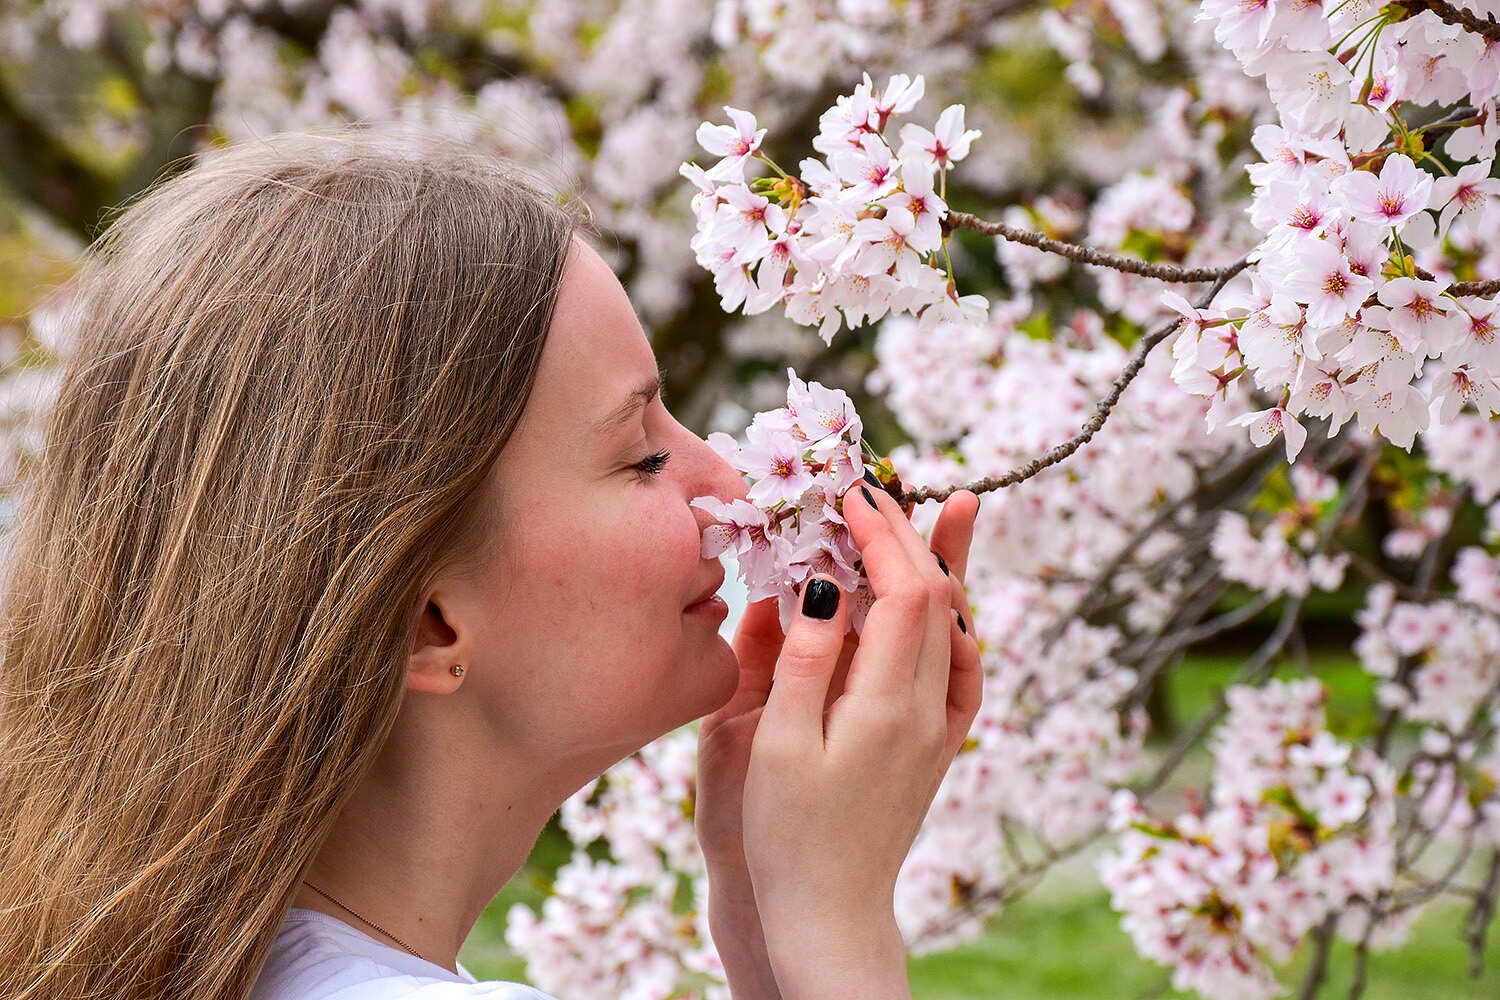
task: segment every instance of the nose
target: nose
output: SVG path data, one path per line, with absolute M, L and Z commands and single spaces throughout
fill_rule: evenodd
M 727 501 L 731 499 L 748 500 L 748 487 L 744 474 L 739 471 L 704 440 L 699 439 L 712 475 L 714 494 Z
M 689 432 L 691 436 L 692 473 L 686 484 L 689 500 L 696 496 L 711 495 L 725 502 L 737 499 L 748 500 L 748 488 L 744 475 L 737 470 L 701 437 Z M 718 522 L 707 512 L 695 507 L 702 528 Z

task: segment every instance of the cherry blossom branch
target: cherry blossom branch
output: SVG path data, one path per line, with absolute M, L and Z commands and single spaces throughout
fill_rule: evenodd
M 1455 296 L 1474 296 L 1485 297 L 1500 293 L 1500 279 L 1460 282 L 1447 286 L 1446 291 Z
M 1435 600 L 1442 600 L 1462 609 L 1476 614 L 1487 615 L 1491 613 L 1488 609 L 1462 598 L 1455 594 L 1436 594 L 1416 588 L 1404 582 L 1352 549 L 1346 549 L 1344 553 L 1349 557 L 1351 567 L 1372 582 L 1389 584 L 1398 596 L 1405 600 L 1415 603 L 1425 603 Z
M 1339 913 L 1330 913 L 1314 931 L 1315 952 L 1299 992 L 1299 1000 L 1314 1000 L 1327 974 L 1327 966 L 1330 949 Z
M 1485 297 L 1500 292 L 1500 279 L 1490 279 L 1452 283 L 1443 289 L 1452 296 L 1474 296 Z M 1432 281 L 1436 280 L 1436 276 L 1424 268 L 1416 267 L 1416 276 L 1423 280 Z
M 1469 31 L 1496 42 L 1500 42 L 1500 22 L 1496 22 L 1490 14 L 1487 19 L 1482 19 L 1468 10 L 1456 7 L 1444 0 L 1403 0 L 1403 6 L 1415 13 L 1425 10 L 1430 12 L 1445 23 L 1460 26 Z
M 995 235 L 1079 262 L 1173 282 L 1198 282 L 1215 281 L 1235 267 L 1205 267 L 1189 268 L 1178 265 L 1154 263 L 1108 253 L 1098 249 L 1053 239 L 1034 232 L 1010 226 L 1004 223 L 980 219 L 972 214 L 949 210 L 942 223 L 945 235 L 958 228 L 966 229 L 986 235 Z
M 1170 521 L 1184 505 L 1190 502 L 1217 510 L 1235 505 L 1248 487 L 1258 488 L 1265 475 L 1282 461 L 1280 457 L 1257 448 L 1249 448 L 1237 455 L 1234 461 L 1227 463 L 1228 469 L 1201 481 L 1199 487 L 1164 505 L 1121 546 L 1114 555 L 1093 577 L 1087 589 L 1074 606 L 1073 613 L 1059 616 L 1042 635 L 1043 653 L 1048 652 L 1072 619 L 1088 615 L 1099 609 L 1101 599 L 1118 571 L 1145 540 Z M 1212 498 L 1227 486 L 1232 487 L 1226 496 L 1205 502 L 1205 497 Z
M 925 487 L 903 491 L 897 498 L 903 507 L 929 500 L 943 500 L 961 489 L 981 494 L 1019 483 L 1036 475 L 1046 468 L 1062 461 L 1093 437 L 1103 425 L 1124 391 L 1142 369 L 1150 351 L 1177 329 L 1180 321 L 1172 320 L 1142 338 L 1109 391 L 1096 405 L 1094 415 L 1084 424 L 1079 433 L 1023 466 L 996 477 L 987 477 L 967 484 L 938 488 Z M 1206 307 L 1230 279 L 1248 264 L 1247 258 L 1243 257 L 1233 264 L 1221 269 L 1214 284 L 1197 304 L 1199 308 Z
M 1495 908 L 1497 890 L 1500 890 L 1500 849 L 1492 849 L 1486 877 L 1466 921 L 1465 937 L 1470 949 L 1469 960 L 1470 976 L 1477 979 L 1482 972 L 1485 946 L 1488 930 Z
M 1191 751 L 1228 710 L 1228 702 L 1221 690 L 1214 705 L 1195 721 L 1193 725 L 1176 740 L 1150 776 L 1132 789 L 1139 798 L 1144 798 L 1159 789 L 1173 773 Z M 1232 685 L 1255 684 L 1269 676 L 1276 657 L 1287 644 L 1298 620 L 1304 603 L 1302 597 L 1294 596 L 1288 600 L 1277 626 L 1236 675 Z

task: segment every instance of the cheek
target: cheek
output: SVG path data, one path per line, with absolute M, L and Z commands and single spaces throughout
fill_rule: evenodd
M 691 508 L 665 487 L 644 484 L 627 487 L 625 498 L 607 511 L 591 511 L 588 516 L 563 516 L 555 508 L 534 524 L 530 543 L 523 548 L 526 574 L 535 582 L 537 603 L 553 625 L 581 635 L 611 631 L 619 640 L 660 642 L 664 615 L 678 613 L 702 578 L 701 533 Z

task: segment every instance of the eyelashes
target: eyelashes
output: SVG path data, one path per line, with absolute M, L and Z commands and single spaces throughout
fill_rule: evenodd
M 670 452 L 664 450 L 647 456 L 632 466 L 646 478 L 657 476 L 666 465 L 670 457 Z

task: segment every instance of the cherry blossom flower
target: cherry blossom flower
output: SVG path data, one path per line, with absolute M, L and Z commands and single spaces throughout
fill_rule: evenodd
M 1250 440 L 1258 446 L 1263 446 L 1279 435 L 1284 437 L 1288 462 L 1293 462 L 1305 442 L 1306 432 L 1299 422 L 1280 406 L 1241 415 L 1229 421 L 1230 425 L 1241 426 L 1250 425 Z
M 1475 212 L 1485 204 L 1487 199 L 1500 193 L 1500 179 L 1490 177 L 1493 159 L 1487 158 L 1463 165 L 1455 176 L 1435 178 L 1431 195 L 1433 207 L 1441 209 L 1438 222 L 1438 232 L 1446 232 L 1455 216 L 1461 213 L 1469 214 Z
M 940 114 L 934 130 L 930 131 L 913 123 L 904 124 L 899 135 L 902 143 L 899 156 L 904 163 L 921 155 L 932 168 L 943 170 L 968 156 L 971 142 L 982 135 L 981 130 L 964 128 L 964 105 L 951 105 Z
M 750 112 L 725 106 L 724 110 L 731 118 L 733 125 L 715 125 L 705 122 L 698 127 L 697 140 L 709 153 L 723 158 L 704 173 L 708 179 L 718 181 L 738 180 L 742 178 L 744 162 L 759 149 L 767 130 L 763 128 L 757 129 L 756 117 Z
M 1286 290 L 1300 302 L 1307 304 L 1306 321 L 1318 327 L 1334 326 L 1348 316 L 1354 315 L 1372 291 L 1374 283 L 1368 278 L 1354 273 L 1339 247 L 1331 240 L 1314 240 L 1303 243 L 1293 255 L 1294 267 L 1285 279 Z
M 1363 170 L 1352 171 L 1335 181 L 1334 189 L 1344 201 L 1353 217 L 1358 221 L 1400 229 L 1412 218 L 1427 207 L 1433 188 L 1433 177 L 1417 168 L 1411 159 L 1402 152 L 1388 156 L 1378 176 Z
M 710 496 L 693 498 L 692 504 L 711 513 L 718 522 L 705 528 L 701 547 L 705 559 L 729 552 L 737 557 L 738 570 L 751 600 L 778 597 L 783 627 L 788 627 L 797 605 L 797 586 L 815 571 L 832 575 L 851 596 L 851 625 L 860 629 L 871 599 L 858 554 L 844 524 L 841 509 L 843 493 L 864 476 L 862 422 L 846 392 L 800 379 L 790 367 L 785 407 L 757 414 L 748 428 L 743 446 L 721 431 L 708 437 L 710 446 L 747 477 L 747 498 L 726 503 Z

